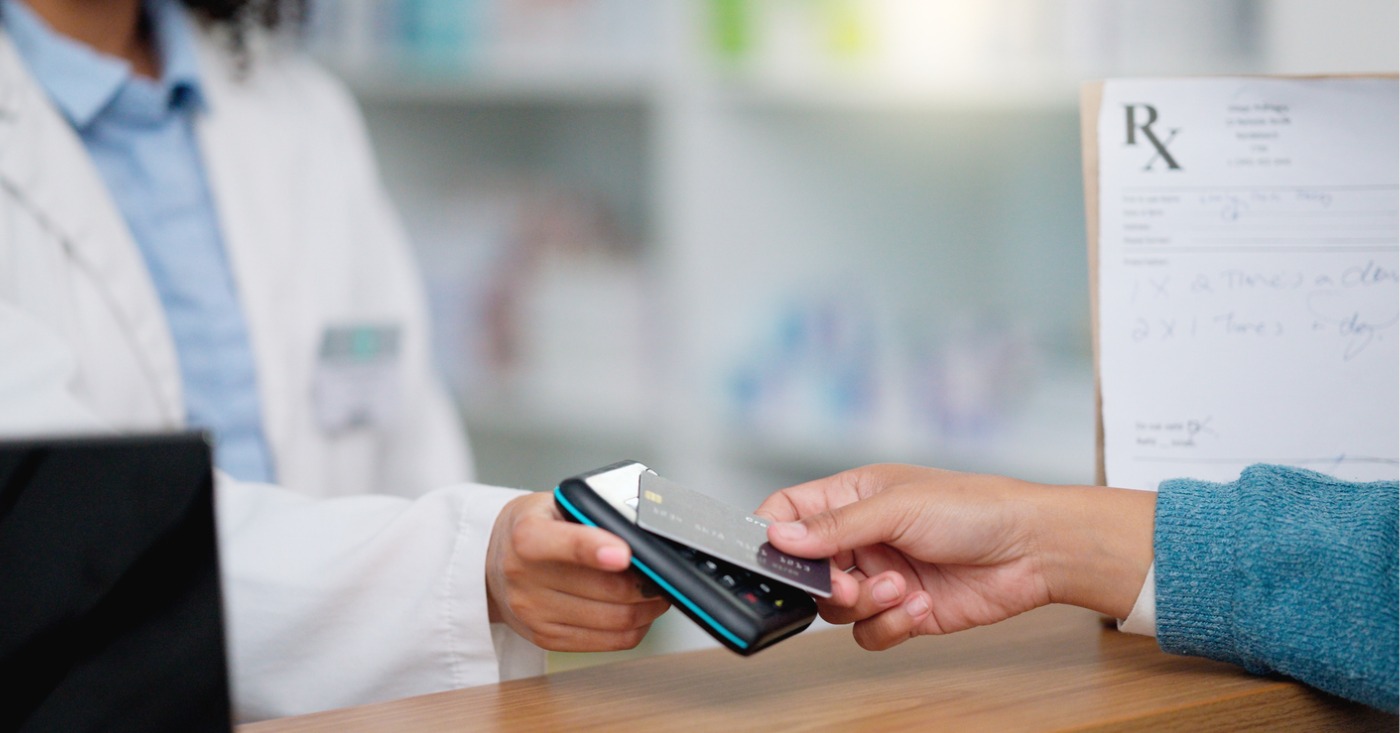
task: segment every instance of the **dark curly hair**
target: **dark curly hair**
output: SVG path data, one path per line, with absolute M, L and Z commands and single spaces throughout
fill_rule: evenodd
M 309 0 L 180 0 L 192 13 L 209 21 L 227 27 L 227 42 L 234 59 L 237 75 L 241 77 L 249 72 L 250 63 L 246 33 L 250 27 L 257 26 L 276 31 L 288 26 L 294 31 L 300 30 L 307 17 Z
M 269 30 L 280 30 L 289 26 L 294 32 L 302 27 L 307 17 L 310 0 L 180 0 L 192 13 L 209 21 L 227 27 L 230 49 L 237 58 L 240 68 L 246 69 L 247 64 L 246 33 L 250 27 L 260 26 Z
M 271 29 L 279 28 L 285 23 L 299 25 L 306 17 L 308 0 L 180 0 L 183 4 L 194 12 L 214 22 L 232 24 L 234 28 L 258 25 Z

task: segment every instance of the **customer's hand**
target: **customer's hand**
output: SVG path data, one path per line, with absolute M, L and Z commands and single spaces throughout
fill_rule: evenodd
M 819 603 L 824 618 L 835 623 L 855 623 L 854 637 L 866 649 L 884 649 L 917 635 L 947 633 L 996 622 L 1047 603 L 1072 603 L 1123 618 L 1130 610 L 1152 560 L 1152 522 L 1156 496 L 1150 493 L 1093 487 L 1051 486 L 996 476 L 959 473 L 911 466 L 886 465 L 865 467 L 780 491 L 763 502 L 757 512 L 777 521 L 769 529 L 769 538 L 776 548 L 802 557 L 834 557 L 833 598 Z
M 557 511 L 549 494 L 539 493 L 519 497 L 506 505 L 494 524 L 486 559 L 486 583 L 491 622 L 503 622 L 536 645 L 553 651 L 607 651 L 636 647 L 653 623 L 670 605 L 647 590 L 649 586 L 630 569 L 630 549 L 620 538 L 601 529 L 566 522 Z

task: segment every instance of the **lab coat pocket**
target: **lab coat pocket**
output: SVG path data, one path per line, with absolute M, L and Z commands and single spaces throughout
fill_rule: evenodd
M 383 431 L 392 427 L 400 417 L 403 392 L 400 370 L 400 329 L 397 325 L 357 324 L 329 327 L 323 333 L 312 385 L 314 408 L 318 424 L 324 434 L 335 437 L 359 430 Z

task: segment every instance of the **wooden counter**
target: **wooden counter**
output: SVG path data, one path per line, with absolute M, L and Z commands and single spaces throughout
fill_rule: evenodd
M 847 628 L 807 633 L 746 659 L 719 649 L 639 659 L 521 680 L 242 726 L 238 732 L 343 731 L 754 731 L 983 731 L 1296 730 L 1397 730 L 1397 718 L 1334 698 L 1289 681 L 1252 676 L 1230 665 L 1163 654 L 1151 639 L 1105 629 L 1096 614 L 1068 607 L 1047 607 L 998 625 L 947 636 L 917 638 L 887 652 L 865 652 L 852 641 Z

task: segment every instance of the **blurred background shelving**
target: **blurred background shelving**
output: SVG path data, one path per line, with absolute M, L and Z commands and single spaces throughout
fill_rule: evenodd
M 312 6 L 310 46 L 350 86 L 364 110 L 387 184 L 421 257 L 432 301 L 443 370 L 462 403 L 482 481 L 542 489 L 573 473 L 624 458 L 643 460 L 676 480 L 750 507 L 775 488 L 871 461 L 903 461 L 1072 483 L 1093 480 L 1093 392 L 1077 107 L 1080 82 L 1110 76 L 1396 71 L 1398 10 L 1393 0 L 572 0 L 341 0 Z M 651 652 L 702 645 L 705 638 L 669 616 L 646 643 Z

